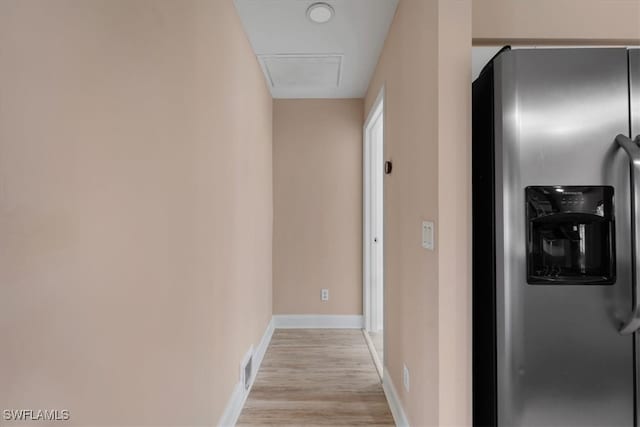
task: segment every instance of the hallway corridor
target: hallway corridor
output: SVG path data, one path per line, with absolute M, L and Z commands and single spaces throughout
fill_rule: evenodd
M 238 426 L 265 425 L 343 425 L 393 426 L 394 424 L 378 375 L 361 330 L 301 329 L 278 329 L 274 333 L 261 367 L 238 422 Z

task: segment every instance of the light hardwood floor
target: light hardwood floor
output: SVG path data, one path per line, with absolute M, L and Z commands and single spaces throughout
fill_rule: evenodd
M 275 331 L 259 372 L 238 422 L 238 426 L 274 425 L 337 426 L 361 425 L 374 426 L 393 426 L 394 424 L 379 378 L 361 330 L 349 330 L 279 329 Z

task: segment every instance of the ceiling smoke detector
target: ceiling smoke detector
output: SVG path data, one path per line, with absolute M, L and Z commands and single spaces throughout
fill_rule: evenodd
M 307 10 L 307 16 L 311 21 L 315 23 L 322 24 L 326 23 L 330 21 L 334 15 L 334 9 L 328 4 L 323 2 L 319 2 L 311 5 Z

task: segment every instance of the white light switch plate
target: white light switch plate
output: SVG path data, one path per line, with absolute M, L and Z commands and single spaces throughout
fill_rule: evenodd
M 422 247 L 428 250 L 434 250 L 434 243 L 435 227 L 433 222 L 429 221 L 424 221 L 422 224 Z

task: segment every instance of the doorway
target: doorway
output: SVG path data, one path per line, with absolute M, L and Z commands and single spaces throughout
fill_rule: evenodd
M 384 213 L 384 193 L 383 188 L 384 166 L 384 87 L 372 107 L 364 127 L 363 167 L 364 173 L 363 181 L 364 201 L 363 211 L 364 215 L 363 246 L 364 257 L 363 268 L 363 306 L 365 329 L 365 335 L 369 344 L 375 364 L 382 378 L 384 363 Z

